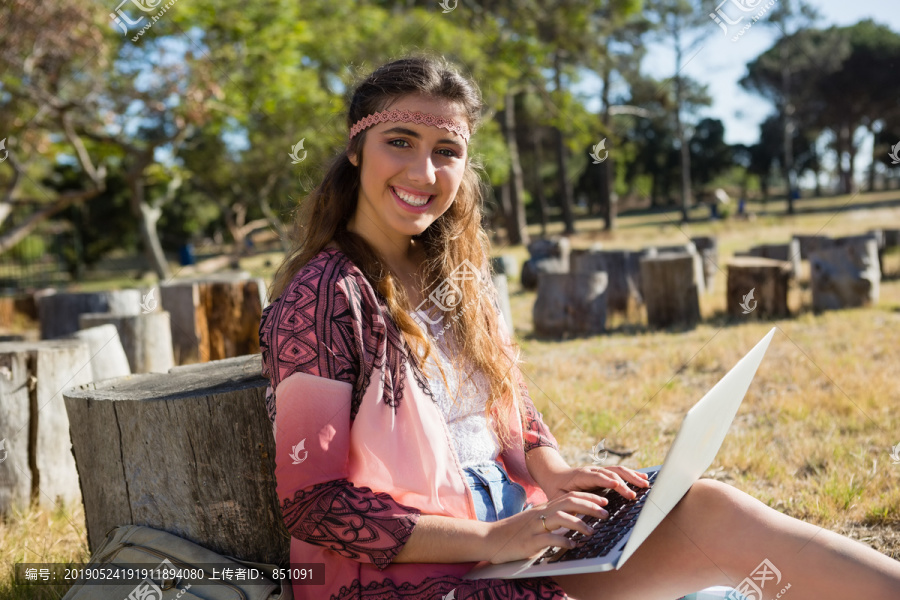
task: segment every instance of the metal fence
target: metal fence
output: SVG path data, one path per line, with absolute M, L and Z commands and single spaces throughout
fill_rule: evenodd
M 49 219 L 42 222 L 23 239 L 14 246 L 0 255 L 0 296 L 10 296 L 44 287 L 62 285 L 72 280 L 69 265 L 77 265 L 81 263 L 81 246 L 78 232 L 69 221 Z M 14 206 L 11 213 L 0 226 L 0 237 L 16 229 L 31 215 L 46 205 L 31 201 L 13 201 Z

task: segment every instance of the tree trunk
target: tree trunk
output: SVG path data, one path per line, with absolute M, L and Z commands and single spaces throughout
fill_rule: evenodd
M 262 376 L 259 354 L 175 369 L 166 374 L 147 374 L 83 385 L 63 393 L 70 424 L 73 452 L 81 484 L 89 548 L 92 553 L 101 545 L 109 528 L 125 524 L 139 524 L 173 533 L 218 553 L 246 560 L 284 565 L 288 562 L 290 537 L 284 525 L 275 490 L 274 463 L 275 448 L 273 432 L 265 406 L 266 381 Z
M 607 157 L 601 166 L 600 205 L 603 212 L 605 232 L 615 230 L 615 222 L 617 210 L 615 203 L 614 192 L 615 172 L 611 148 L 611 142 L 607 139 Z M 601 98 L 602 112 L 601 122 L 604 126 L 604 130 L 608 132 L 611 124 L 610 113 L 610 101 L 609 94 L 611 70 L 608 60 L 604 65 L 603 78 L 603 86 Z
M 573 207 L 573 196 L 572 185 L 567 175 L 566 160 L 566 151 L 562 129 L 557 126 L 556 131 L 556 137 L 559 191 L 564 223 L 565 225 L 563 235 L 570 235 L 575 233 Z M 562 93 L 561 80 L 561 69 L 559 52 L 554 53 L 554 78 L 556 89 L 561 98 Z
M 128 171 L 126 176 L 130 192 L 130 204 L 133 214 L 138 221 L 139 232 L 145 256 L 149 266 L 157 275 L 160 281 L 167 280 L 172 276 L 160 244 L 156 226 L 161 214 L 161 210 L 148 204 L 145 200 L 145 190 L 143 182 L 144 173 L 148 165 L 152 163 L 153 147 L 138 154 L 132 156 L 134 163 Z
M 785 55 L 788 45 L 782 37 L 781 51 L 782 55 L 782 89 L 784 101 L 783 114 L 783 169 L 787 190 L 787 211 L 789 215 L 795 214 L 794 199 L 794 191 L 795 187 L 793 149 L 793 124 L 792 119 L 793 107 L 789 100 L 790 84 L 789 58 Z
M 504 126 L 507 147 L 510 155 L 510 172 L 511 194 L 510 203 L 512 211 L 511 217 L 512 229 L 509 236 L 510 244 L 520 244 L 527 245 L 530 241 L 526 226 L 524 203 L 524 184 L 516 134 L 515 95 L 510 92 L 505 93 Z
M 546 237 L 547 233 L 548 220 L 546 198 L 544 194 L 543 183 L 541 176 L 542 156 L 542 146 L 539 131 L 536 127 L 535 132 L 532 138 L 535 160 L 534 177 L 534 194 L 537 202 L 541 224 L 541 237 Z
M 691 199 L 690 149 L 685 136 L 683 120 L 681 116 L 683 100 L 683 85 L 681 76 L 682 62 L 682 50 L 680 42 L 680 32 L 676 28 L 675 35 L 676 69 L 675 79 L 676 99 L 675 114 L 677 135 L 680 145 L 681 171 L 681 202 L 682 222 L 688 222 Z

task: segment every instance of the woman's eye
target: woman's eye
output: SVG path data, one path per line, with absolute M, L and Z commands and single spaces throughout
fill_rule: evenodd
M 406 140 L 400 139 L 396 139 L 386 142 L 390 145 L 397 148 L 404 148 L 408 146 L 400 146 L 394 145 L 395 142 L 399 142 L 403 144 L 407 144 Z M 443 156 L 452 157 L 456 157 L 458 156 L 456 152 L 447 148 L 439 149 L 440 152 L 446 152 L 450 154 L 443 154 Z

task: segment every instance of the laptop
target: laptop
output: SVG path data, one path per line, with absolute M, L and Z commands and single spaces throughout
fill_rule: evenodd
M 464 579 L 500 578 L 509 579 L 597 572 L 619 569 L 646 539 L 713 462 L 775 332 L 774 326 L 731 370 L 688 411 L 662 465 L 636 470 L 647 473 L 651 486 L 643 489 L 628 483 L 638 496 L 627 501 L 616 492 L 604 489 L 594 492 L 607 498 L 608 519 L 601 520 L 588 515 L 580 515 L 595 531 L 589 536 L 569 530 L 565 536 L 578 542 L 576 548 L 549 547 L 528 559 L 499 564 L 481 562 L 465 575 Z

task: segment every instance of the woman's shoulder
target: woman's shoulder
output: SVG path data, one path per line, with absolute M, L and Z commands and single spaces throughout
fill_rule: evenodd
M 298 295 L 305 295 L 314 294 L 326 298 L 347 288 L 349 282 L 353 282 L 352 288 L 358 287 L 360 278 L 362 274 L 346 254 L 336 247 L 332 246 L 326 246 L 315 255 L 302 267 L 295 274 L 277 301 L 293 302 Z

